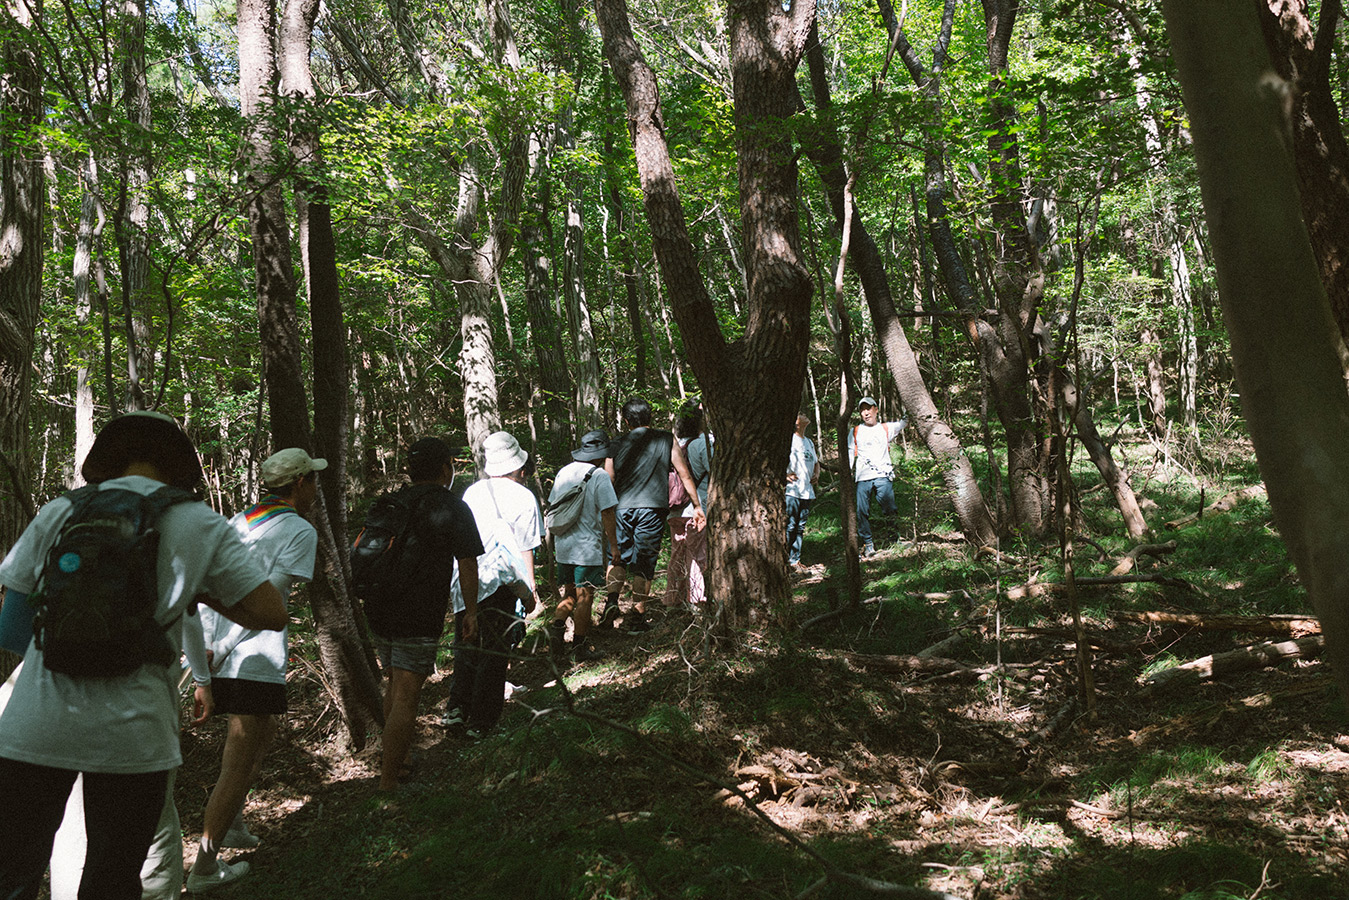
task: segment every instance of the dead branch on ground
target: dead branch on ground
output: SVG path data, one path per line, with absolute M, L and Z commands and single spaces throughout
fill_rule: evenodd
M 1217 677 L 1270 667 L 1289 659 L 1311 659 L 1319 656 L 1324 646 L 1324 639 L 1320 635 L 1280 642 L 1265 642 L 1201 658 L 1177 667 L 1157 672 L 1145 679 L 1143 693 L 1147 696 L 1185 686 L 1189 686 Z
M 845 653 L 845 658 L 857 666 L 871 670 L 895 674 L 967 674 L 971 676 L 981 675 L 984 670 L 974 668 L 955 660 L 911 655 L 883 655 L 856 653 Z
M 1248 499 L 1266 496 L 1264 484 L 1251 486 L 1229 493 L 1196 513 L 1165 523 L 1165 529 L 1172 530 L 1184 527 L 1200 520 L 1204 515 L 1225 512 L 1229 511 L 1242 502 Z
M 1321 633 L 1319 618 L 1293 615 L 1248 616 L 1208 614 L 1181 614 L 1156 611 L 1120 611 L 1109 612 L 1111 618 L 1121 621 L 1191 629 L 1201 631 L 1241 631 L 1259 635 L 1288 635 L 1298 638 Z
M 1146 544 L 1135 547 L 1126 553 L 1124 557 L 1120 558 L 1109 574 L 1114 577 L 1129 574 L 1135 566 L 1139 557 L 1143 555 L 1159 557 L 1175 552 L 1178 544 L 1173 540 L 1160 544 Z
M 1131 574 L 1087 577 L 1076 577 L 1075 582 L 1078 587 L 1091 587 L 1108 586 L 1133 583 L 1154 583 L 1186 590 L 1208 599 L 1208 595 L 1202 590 L 1184 579 L 1160 574 Z M 1025 584 L 1009 589 L 1006 593 L 1006 597 L 1011 600 L 1016 600 L 1047 596 L 1068 590 L 1065 582 L 1039 582 Z

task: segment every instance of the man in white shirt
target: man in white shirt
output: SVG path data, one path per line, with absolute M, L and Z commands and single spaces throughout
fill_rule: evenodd
M 810 419 L 802 412 L 797 418 L 790 451 L 787 472 L 786 503 L 788 518 L 787 538 L 789 562 L 789 568 L 796 573 L 804 573 L 809 570 L 800 562 L 804 530 L 815 495 L 815 485 L 818 481 L 820 470 L 819 460 L 813 442 L 805 435 Z
M 885 516 L 897 516 L 892 482 L 894 469 L 890 456 L 890 444 L 900 436 L 908 418 L 903 418 L 897 422 L 878 423 L 879 411 L 874 397 L 864 396 L 858 404 L 862 423 L 854 427 L 848 437 L 848 455 L 855 483 L 859 542 L 863 544 L 862 556 L 869 557 L 876 554 L 870 520 L 870 506 L 873 493 Z
M 206 806 L 200 849 L 187 880 L 189 892 L 200 893 L 234 880 L 248 872 L 248 862 L 222 863 L 217 858 L 221 848 L 253 848 L 260 841 L 248 831 L 242 816 L 243 803 L 277 731 L 279 717 L 286 712 L 285 676 L 288 655 L 287 628 L 277 632 L 246 629 L 207 609 L 201 613 L 211 659 L 212 683 L 217 713 L 230 716 L 220 775 Z M 288 598 L 295 584 L 313 579 L 318 533 L 305 518 L 317 495 L 317 472 L 327 468 L 326 460 L 310 458 L 302 448 L 286 448 L 267 458 L 261 466 L 262 498 L 229 521 L 284 598 Z
M 480 564 L 478 575 L 479 591 L 477 621 L 478 643 L 463 642 L 456 631 L 454 669 L 447 712 L 442 721 L 447 724 L 466 723 L 470 737 L 483 735 L 496 725 L 504 706 L 506 676 L 516 623 L 522 623 L 525 610 L 517 608 L 519 601 L 512 589 L 503 585 L 485 596 L 493 581 Z M 528 455 L 512 435 L 500 430 L 483 439 L 484 478 L 464 491 L 463 501 L 473 513 L 485 551 L 479 562 L 490 557 L 490 539 L 504 529 L 515 542 L 525 569 L 524 581 L 534 587 L 534 549 L 541 545 L 544 536 L 543 521 L 537 498 L 524 484 Z M 463 597 L 455 597 L 457 612 L 461 607 Z

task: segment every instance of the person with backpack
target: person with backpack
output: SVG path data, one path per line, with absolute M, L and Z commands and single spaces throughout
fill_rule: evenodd
M 524 483 L 528 455 L 511 434 L 500 430 L 485 437 L 482 447 L 483 471 L 487 477 L 471 484 L 462 497 L 473 513 L 485 551 L 477 566 L 478 643 L 455 640 L 454 669 L 447 710 L 441 722 L 448 726 L 464 724 L 470 737 L 480 737 L 495 727 L 503 711 L 510 651 L 523 634 L 524 614 L 537 604 L 534 574 L 534 551 L 544 539 L 543 520 L 536 496 Z M 461 573 L 456 609 L 470 598 L 469 585 Z
M 259 842 L 243 821 L 243 805 L 287 707 L 285 687 L 288 629 L 277 632 L 246 629 L 207 609 L 201 613 L 209 650 L 216 713 L 230 716 L 220 774 L 207 803 L 199 851 L 187 879 L 188 890 L 198 894 L 234 880 L 248 872 L 248 862 L 224 863 L 217 858 L 221 848 L 254 848 Z M 318 532 L 305 518 L 317 496 L 317 472 L 327 468 L 326 460 L 312 458 L 301 448 L 286 448 L 265 459 L 260 470 L 263 494 L 259 501 L 229 520 L 285 599 L 297 583 L 313 580 Z
M 352 552 L 353 575 L 387 680 L 385 688 L 380 791 L 393 791 L 413 771 L 408 759 L 415 727 L 418 701 L 426 678 L 433 672 L 457 570 L 470 598 L 463 612 L 456 615 L 456 642 L 476 639 L 479 623 L 476 599 L 477 559 L 484 550 L 469 506 L 449 492 L 455 478 L 452 449 L 442 440 L 432 437 L 416 441 L 410 448 L 408 470 L 412 483 L 380 498 L 372 507 Z
M 606 541 L 613 561 L 617 563 L 616 513 L 618 499 L 603 464 L 608 455 L 610 441 L 606 431 L 594 430 L 585 434 L 578 449 L 571 453 L 573 461 L 558 471 L 549 499 L 550 529 L 554 537 L 561 596 L 550 625 L 549 640 L 550 653 L 560 669 L 570 656 L 578 663 L 603 658 L 603 652 L 595 648 L 589 637 L 592 626 L 593 597 L 596 589 L 604 585 Z M 565 640 L 568 617 L 573 620 L 573 641 L 569 649 Z M 558 519 L 559 513 L 567 515 L 563 522 Z
M 859 410 L 862 422 L 854 427 L 848 438 L 848 454 L 855 484 L 858 537 L 863 544 L 862 557 L 872 557 L 875 553 L 870 517 L 871 498 L 874 494 L 884 514 L 890 518 L 897 515 L 892 482 L 894 469 L 890 456 L 890 444 L 899 438 L 907 421 L 905 417 L 897 422 L 878 423 L 879 411 L 874 397 L 866 396 L 859 401 Z
M 284 601 L 225 519 L 191 495 L 203 476 L 194 447 L 172 418 L 156 412 L 135 412 L 114 419 L 103 428 L 80 469 L 89 485 L 45 504 L 0 564 L 6 602 L 28 603 L 35 612 L 34 633 L 12 695 L 0 716 L 0 792 L 12 813 L 0 819 L 0 897 L 30 898 L 37 895 L 72 784 L 82 772 L 87 846 L 80 894 L 115 900 L 135 900 L 141 896 L 141 870 L 163 809 L 170 772 L 182 762 L 178 736 L 179 620 L 195 602 L 204 603 L 244 627 L 279 631 L 287 622 Z
M 673 470 L 682 483 L 691 503 L 693 524 L 698 529 L 705 527 L 706 520 L 684 451 L 675 440 L 672 432 L 651 428 L 651 407 L 644 399 L 633 397 L 624 404 L 622 414 L 628 433 L 612 443 L 605 465 L 618 497 L 617 528 L 619 559 L 611 566 L 606 579 L 606 599 L 601 615 L 601 625 L 610 626 L 622 615 L 628 633 L 643 633 L 650 627 L 645 614 L 668 515 L 670 482 L 669 473 Z M 621 611 L 619 598 L 628 580 L 631 574 L 633 606 L 626 614 Z

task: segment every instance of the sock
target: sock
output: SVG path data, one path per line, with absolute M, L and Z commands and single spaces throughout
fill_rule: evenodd
M 219 866 L 217 857 L 220 849 L 213 840 L 203 834 L 196 859 L 192 867 L 193 872 L 200 875 L 210 875 L 216 872 Z

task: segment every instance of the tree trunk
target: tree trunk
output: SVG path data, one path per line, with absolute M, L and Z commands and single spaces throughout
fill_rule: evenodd
M 1337 351 L 1337 333 L 1302 213 L 1295 167 L 1288 141 L 1284 96 L 1269 85 L 1270 63 L 1255 10 L 1216 0 L 1165 0 L 1163 6 L 1191 126 L 1205 211 L 1213 247 L 1225 324 L 1228 328 L 1242 405 L 1277 525 L 1321 621 L 1332 669 L 1344 695 L 1349 700 L 1349 574 L 1342 563 L 1349 554 L 1349 400 Z
M 128 377 L 125 401 L 125 409 L 146 409 L 150 404 L 146 382 L 154 362 L 149 323 L 149 207 L 145 196 L 151 175 L 151 148 L 147 140 L 152 123 L 145 53 L 145 0 L 123 0 L 120 6 L 119 24 L 122 61 L 123 110 L 127 126 L 116 223 L 120 265 Z
M 87 360 L 95 358 L 91 327 L 93 304 L 93 276 L 95 245 L 100 240 L 103 224 L 103 213 L 98 191 L 98 164 L 94 153 L 88 152 L 85 159 L 81 205 L 73 262 L 73 283 L 77 322 L 77 331 L 82 360 L 76 371 L 75 412 L 76 435 L 74 460 L 78 484 L 79 467 L 91 448 L 95 438 L 94 397 Z
M 349 385 L 346 330 L 343 319 L 330 204 L 320 180 L 324 164 L 313 108 L 315 93 L 310 67 L 312 33 L 319 0 L 290 0 L 281 22 L 281 92 L 292 102 L 291 151 L 299 170 L 295 188 L 300 243 L 310 309 L 314 376 L 314 445 L 317 455 L 327 460 L 330 466 L 320 475 L 321 499 L 312 515 L 318 531 L 322 577 L 314 580 L 310 592 L 322 659 L 338 694 L 335 699 L 346 723 L 350 747 L 359 751 L 382 723 L 382 698 L 373 651 L 364 640 L 363 612 L 351 589 L 347 550 L 346 505 L 346 464 Z
M 1330 84 L 1330 69 L 1336 25 L 1343 13 L 1341 0 L 1328 0 L 1320 5 L 1319 25 L 1314 30 L 1306 0 L 1265 0 L 1257 5 L 1264 37 L 1275 70 L 1291 87 L 1291 119 L 1293 147 L 1303 213 L 1326 292 L 1342 340 L 1349 344 L 1349 245 L 1349 151 Z
M 894 305 L 882 256 L 854 204 L 851 211 L 849 258 L 861 282 L 877 336 L 902 399 L 928 449 L 942 466 L 944 481 L 967 540 L 977 547 L 996 545 L 996 532 L 969 459 L 951 427 L 943 420 L 929 392 Z M 832 112 L 823 48 L 819 42 L 817 29 L 813 29 L 806 50 L 817 111 L 821 114 L 820 142 L 807 151 L 825 187 L 839 230 L 843 228 L 845 181 L 842 147 L 828 117 Z
M 28 445 L 31 364 L 42 289 L 45 178 L 39 133 L 44 118 L 43 61 L 36 48 L 40 45 L 33 31 L 43 8 L 40 0 L 5 0 L 4 11 L 8 27 L 0 38 L 4 77 L 0 79 L 0 111 L 7 124 L 0 132 L 0 466 L 0 541 L 10 547 L 26 526 L 32 514 Z
M 812 1 L 793 3 L 789 10 L 773 0 L 733 0 L 728 11 L 736 146 L 749 302 L 744 335 L 732 343 L 726 342 L 691 244 L 663 130 L 663 119 L 655 77 L 632 35 L 625 0 L 595 0 L 605 52 L 627 104 L 629 124 L 653 242 L 688 355 L 704 391 L 710 423 L 719 440 L 713 459 L 713 485 L 709 503 L 709 590 L 720 616 L 719 635 L 725 639 L 767 607 L 786 622 L 790 589 L 786 574 L 785 503 L 781 484 L 803 380 L 809 334 L 810 278 L 800 258 L 797 205 L 797 168 L 785 125 L 795 111 L 794 75 L 815 11 Z
M 547 159 L 549 148 L 542 151 L 537 177 L 538 186 L 533 203 L 524 220 L 520 235 L 521 256 L 524 267 L 524 294 L 540 387 L 542 391 L 551 458 L 571 448 L 572 430 L 568 402 L 572 395 L 571 379 L 561 341 L 561 329 L 552 299 L 551 258 L 544 230 L 540 226 L 549 216 L 549 175 Z M 582 428 L 599 427 L 582 422 Z
M 600 364 L 585 288 L 584 271 L 585 245 L 584 212 L 584 181 L 575 165 L 569 162 L 563 176 L 566 205 L 563 239 L 563 293 L 577 366 L 576 389 L 574 409 L 583 430 L 594 428 L 601 422 Z M 580 101 L 583 32 L 580 0 L 563 0 L 562 10 L 565 33 L 561 65 L 572 76 L 576 91 L 560 111 L 557 129 L 558 142 L 564 151 L 576 151 L 574 112 Z

